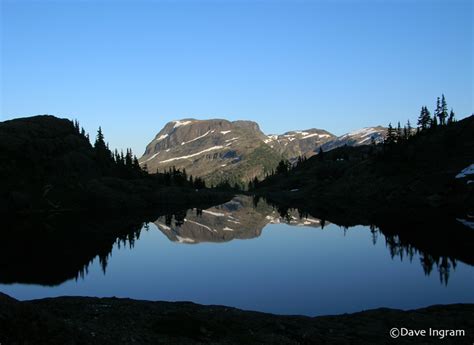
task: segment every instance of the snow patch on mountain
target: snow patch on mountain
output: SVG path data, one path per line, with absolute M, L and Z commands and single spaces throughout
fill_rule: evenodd
M 160 154 L 160 152 L 158 152 L 152 155 L 152 156 L 145 160 L 140 163 L 142 164 L 154 158 Z
M 233 141 L 238 139 L 240 137 L 236 137 L 229 139 L 225 140 L 226 143 Z
M 278 135 L 267 135 L 267 139 L 264 139 L 264 143 L 266 143 L 266 144 L 270 142 L 274 141 L 278 139 Z
M 210 148 L 206 149 L 196 153 L 184 156 L 177 157 L 161 161 L 157 162 L 160 163 L 165 163 L 177 160 L 186 159 L 201 155 L 202 154 L 210 151 L 222 149 L 224 146 L 217 145 L 219 146 L 214 146 Z
M 173 128 L 177 128 L 178 127 L 187 125 L 192 123 L 194 121 L 186 120 L 188 121 L 179 120 L 175 120 L 177 121 L 172 121 L 174 124 Z
M 226 215 L 224 213 L 220 213 L 206 210 L 204 210 L 201 212 L 208 214 L 219 217 L 222 217 Z
M 176 235 L 176 237 L 179 243 L 195 243 L 195 240 L 191 238 L 185 237 L 183 237 Z
M 378 133 L 378 131 L 372 127 L 366 127 L 349 133 L 347 133 L 341 136 L 341 138 L 352 137 L 356 136 L 365 137 L 374 134 Z
M 204 134 L 193 139 L 188 141 L 182 142 L 181 145 L 183 145 L 193 142 L 202 138 L 208 135 L 209 134 L 214 132 L 214 130 L 210 130 L 208 131 Z
M 208 226 L 194 221 L 188 220 L 186 220 L 187 222 L 197 225 L 206 229 L 210 231 L 211 232 L 217 232 L 217 231 L 213 229 Z
M 162 228 L 162 229 L 170 231 L 171 229 L 170 227 L 164 224 L 160 223 L 155 223 L 158 227 Z
M 168 137 L 170 135 L 166 134 L 164 134 L 154 140 L 155 141 L 160 141 Z

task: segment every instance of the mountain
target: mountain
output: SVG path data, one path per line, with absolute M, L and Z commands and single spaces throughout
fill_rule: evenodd
M 387 132 L 387 128 L 380 126 L 374 127 L 368 127 L 348 133 L 341 136 L 328 141 L 321 145 L 322 151 L 328 151 L 345 145 L 350 146 L 370 145 L 373 142 L 377 143 L 382 143 Z
M 233 184 L 237 182 L 246 182 L 256 177 L 260 179 L 273 170 L 281 159 L 287 159 L 291 162 L 296 161 L 299 156 L 311 157 L 317 153 L 320 147 L 325 151 L 344 145 L 353 146 L 370 144 L 373 137 L 376 143 L 382 141 L 386 131 L 384 127 L 370 127 L 338 137 L 325 130 L 315 128 L 304 130 L 290 131 L 280 135 L 265 135 L 260 129 L 257 123 L 250 121 L 236 121 L 232 122 L 222 119 L 199 120 L 188 118 L 167 123 L 164 127 L 147 146 L 144 155 L 138 160 L 143 168 L 146 164 L 148 172 L 164 171 L 174 167 L 181 169 L 186 169 L 187 174 L 204 178 L 208 183 L 215 184 L 226 180 Z
M 257 184 L 256 189 L 259 194 L 266 195 L 271 194 L 280 200 L 298 199 L 301 204 L 308 204 L 312 199 L 319 205 L 343 207 L 347 206 L 356 213 L 362 209 L 367 210 L 390 211 L 442 207 L 458 213 L 457 218 L 462 218 L 474 212 L 474 196 L 471 171 L 470 167 L 474 161 L 474 115 L 456 122 L 423 130 L 397 142 L 373 146 L 364 144 L 372 134 L 373 130 L 358 131 L 358 135 L 340 137 L 347 139 L 348 146 L 342 146 L 326 152 L 321 156 L 312 157 L 286 172 L 275 174 Z
M 291 161 L 300 156 L 305 156 L 308 158 L 316 154 L 318 148 L 326 143 L 331 142 L 337 139 L 337 137 L 327 131 L 313 128 L 313 129 L 298 131 L 290 131 L 280 135 L 268 135 L 264 142 L 271 147 L 287 158 Z
M 186 169 L 188 175 L 199 176 L 203 178 L 209 183 L 217 183 L 226 179 L 232 183 L 239 181 L 246 181 L 252 179 L 256 176 L 262 177 L 266 172 L 270 172 L 282 158 L 282 155 L 265 143 L 267 137 L 261 131 L 257 123 L 250 121 L 235 121 L 231 122 L 223 119 L 200 120 L 192 119 L 168 122 L 164 127 L 147 146 L 144 154 L 139 160 L 142 167 L 146 166 L 150 173 L 166 170 L 174 166 L 180 169 Z
M 269 224 L 273 224 L 284 223 L 295 226 L 302 226 L 319 228 L 325 226 L 320 220 L 309 216 L 301 218 L 296 209 L 286 210 L 283 215 L 273 207 L 264 201 L 259 201 L 256 206 L 252 197 L 240 195 L 221 205 L 216 206 L 203 210 L 189 210 L 180 216 L 175 214 L 174 219 L 165 217 L 161 217 L 154 222 L 158 229 L 167 236 L 169 240 L 180 243 L 195 244 L 203 242 L 226 242 L 235 239 L 248 239 L 260 236 L 264 227 Z

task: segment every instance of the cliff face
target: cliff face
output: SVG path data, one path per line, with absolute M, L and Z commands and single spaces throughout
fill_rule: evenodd
M 184 120 L 168 122 L 163 129 L 159 132 L 151 143 L 147 145 L 144 155 L 139 159 L 142 167 L 146 165 L 150 173 L 166 170 L 174 166 L 180 169 L 186 169 L 188 174 L 205 178 L 208 182 L 215 183 L 225 179 L 231 182 L 242 180 L 249 180 L 257 176 L 261 177 L 274 166 L 275 166 L 282 157 L 263 142 L 267 138 L 260 130 L 257 123 L 249 121 L 238 121 L 232 122 L 221 119 L 206 120 L 184 119 Z
M 382 127 L 374 127 L 366 128 L 338 137 L 325 130 L 315 128 L 304 130 L 290 131 L 280 135 L 265 135 L 260 129 L 257 123 L 250 121 L 236 121 L 232 122 L 221 119 L 202 120 L 190 119 L 168 122 L 147 146 L 144 154 L 139 160 L 142 167 L 146 165 L 149 172 L 153 173 L 175 167 L 181 169 L 186 169 L 187 174 L 204 178 L 208 183 L 214 184 L 227 180 L 232 184 L 236 182 L 248 182 L 256 177 L 260 179 L 275 169 L 281 159 L 287 159 L 291 162 L 295 162 L 300 155 L 308 158 L 318 153 L 319 147 L 326 151 L 338 147 L 346 145 L 350 146 L 369 145 L 372 141 L 379 142 L 383 139 L 386 129 Z

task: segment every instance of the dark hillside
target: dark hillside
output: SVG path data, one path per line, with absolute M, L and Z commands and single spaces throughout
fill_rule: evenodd
M 83 209 L 99 211 L 114 209 L 142 209 L 148 207 L 177 205 L 181 203 L 186 204 L 194 200 L 208 201 L 219 196 L 214 192 L 203 190 L 196 192 L 196 185 L 188 180 L 186 174 L 175 170 L 165 174 L 155 174 L 149 175 L 142 170 L 130 151 L 125 155 L 111 152 L 105 142 L 100 129 L 94 145 L 90 144 L 88 137 L 84 130 L 80 130 L 78 123 L 46 115 L 0 122 L 0 178 L 2 182 L 0 186 L 0 208 L 3 212 L 60 211 Z
M 473 210 L 474 203 L 472 189 L 472 183 L 468 183 L 467 179 L 456 179 L 455 175 L 474 162 L 474 115 L 458 122 L 424 131 L 396 144 L 384 144 L 355 147 L 342 147 L 320 154 L 300 163 L 294 168 L 276 174 L 257 184 L 256 189 L 257 193 L 271 196 L 276 199 L 313 200 L 331 206 L 369 207 L 405 208 L 446 207 L 463 212 Z

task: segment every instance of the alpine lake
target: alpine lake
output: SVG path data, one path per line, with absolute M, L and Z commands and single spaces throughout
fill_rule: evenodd
M 156 215 L 154 220 L 127 220 L 127 215 L 101 223 L 92 218 L 73 217 L 65 220 L 51 220 L 37 224 L 18 221 L 8 225 L 17 228 L 16 235 L 2 239 L 2 260 L 0 266 L 0 291 L 21 300 L 61 296 L 123 297 L 143 300 L 186 301 L 209 305 L 225 305 L 242 309 L 289 315 L 297 314 L 310 316 L 347 313 L 382 307 L 412 309 L 437 304 L 474 303 L 474 253 L 462 249 L 462 244 L 473 240 L 474 234 L 473 224 L 461 219 L 449 219 L 445 221 L 413 226 L 424 228 L 410 232 L 377 225 L 339 226 L 327 219 L 323 220 L 290 208 L 281 208 L 242 194 L 223 204 L 206 209 L 191 209 Z M 449 241 L 439 239 L 433 243 L 432 234 L 446 232 L 449 226 Z

